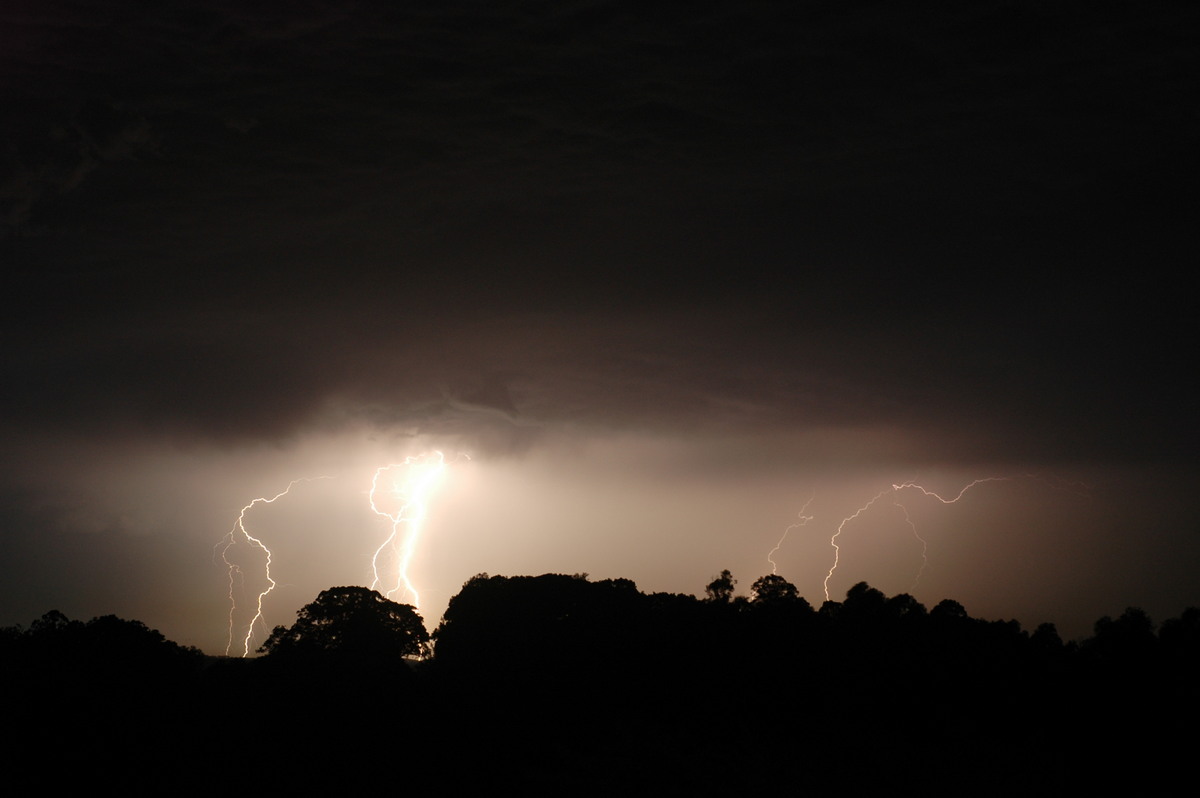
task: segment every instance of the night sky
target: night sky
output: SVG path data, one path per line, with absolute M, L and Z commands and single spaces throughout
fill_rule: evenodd
M 317 475 L 245 522 L 275 553 L 265 623 L 284 624 L 325 586 L 370 583 L 370 558 L 387 526 L 366 504 L 374 468 L 437 448 L 453 459 L 432 499 L 412 568 L 428 626 L 471 575 L 557 572 L 633 578 L 642 590 L 698 593 L 724 567 L 747 589 L 807 501 L 810 522 L 791 531 L 772 559 L 813 605 L 820 605 L 838 524 L 891 485 L 912 480 L 949 497 L 976 478 L 995 477 L 946 506 L 912 489 L 885 497 L 844 527 L 832 598 L 859 581 L 932 604 L 953 597 L 975 616 L 1056 623 L 1065 638 L 1089 635 L 1093 620 L 1136 604 L 1158 622 L 1200 602 L 1200 536 L 1194 374 L 1197 178 L 1200 174 L 1200 10 L 1183 4 L 782 2 L 698 3 L 688 11 L 622 1 L 457 3 L 417 12 L 395 3 L 87 2 L 7 2 L 0 15 L 0 260 L 3 264 L 0 526 L 0 624 L 26 623 L 53 608 L 80 619 L 111 613 L 144 621 L 176 641 L 220 653 L 228 635 L 227 576 L 213 552 L 246 503 Z

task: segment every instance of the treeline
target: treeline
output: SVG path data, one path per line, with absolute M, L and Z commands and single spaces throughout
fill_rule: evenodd
M 783 576 L 767 575 L 754 582 L 748 596 L 734 596 L 736 582 L 726 570 L 706 587 L 703 599 L 687 594 L 641 593 L 630 579 L 589 581 L 586 575 L 475 576 L 451 601 L 440 625 L 433 634 L 437 662 L 450 667 L 524 670 L 542 665 L 622 663 L 626 667 L 648 667 L 664 656 L 675 665 L 685 661 L 721 663 L 721 667 L 742 667 L 794 659 L 796 667 L 828 669 L 827 662 L 854 669 L 883 656 L 892 668 L 945 668 L 947 664 L 991 669 L 1021 663 L 1028 667 L 1063 667 L 1069 663 L 1155 667 L 1182 665 L 1200 656 L 1200 609 L 1191 608 L 1157 628 L 1142 610 L 1130 607 L 1118 618 L 1098 619 L 1092 638 L 1065 644 L 1053 624 L 1045 623 L 1028 633 L 1017 621 L 989 621 L 972 618 L 960 603 L 947 598 L 929 610 L 908 593 L 889 597 L 862 581 L 849 589 L 843 601 L 826 601 L 816 610 Z
M 757 579 L 747 596 L 735 596 L 736 579 L 726 570 L 706 587 L 702 598 L 687 594 L 643 593 L 628 578 L 590 581 L 587 574 L 504 577 L 480 574 L 465 582 L 431 636 L 416 611 L 364 588 L 332 588 L 301 610 L 293 627 L 277 627 L 259 652 L 293 659 L 320 652 L 405 657 L 456 670 L 527 671 L 544 666 L 650 668 L 657 660 L 719 662 L 723 668 L 758 659 L 815 655 L 824 662 L 886 655 L 893 666 L 930 666 L 948 659 L 990 668 L 1003 661 L 1062 665 L 1069 661 L 1096 666 L 1174 668 L 1200 657 L 1200 608 L 1191 607 L 1157 627 L 1144 611 L 1132 606 L 1117 618 L 1103 617 L 1094 624 L 1094 635 L 1079 642 L 1064 643 L 1053 624 L 1045 623 L 1029 633 L 1016 622 L 973 619 L 959 602 L 947 598 L 929 610 L 908 593 L 889 597 L 862 581 L 849 589 L 843 601 L 826 601 L 816 610 L 787 579 L 773 574 Z M 0 627 L 0 643 L 7 666 L 49 675 L 77 667 L 110 678 L 142 678 L 154 672 L 174 676 L 212 661 L 195 648 L 180 646 L 140 622 L 107 615 L 83 623 L 52 610 L 26 627 Z
M 90 728 L 85 754 L 98 764 L 136 748 L 142 772 L 165 774 L 211 762 L 215 789 L 246 763 L 303 762 L 303 767 L 271 767 L 262 784 L 283 789 L 379 788 L 401 770 L 405 782 L 445 792 L 515 785 L 535 791 L 571 784 L 573 794 L 610 791 L 669 794 L 775 787 L 861 792 L 915 788 L 929 794 L 1062 794 L 1093 784 L 1129 786 L 1137 794 L 1152 794 L 1175 775 L 1181 762 L 1168 753 L 1198 741 L 1193 720 L 1200 705 L 1200 610 L 1192 607 L 1158 627 L 1138 608 L 1097 622 L 1091 638 L 1065 643 L 1049 623 L 1027 632 L 1015 621 L 976 620 L 952 599 L 928 609 L 906 593 L 890 597 L 864 583 L 815 609 L 782 576 L 763 576 L 741 597 L 729 571 L 710 582 L 702 596 L 642 592 L 628 579 L 590 581 L 586 575 L 476 576 L 464 585 L 431 635 L 415 610 L 362 587 L 330 588 L 301 610 L 294 625 L 276 628 L 255 660 L 217 658 L 174 644 L 138 622 L 106 616 L 84 624 L 55 613 L 0 634 L 7 684 L 14 685 L 7 718 L 36 742 L 24 754 L 35 759 Z

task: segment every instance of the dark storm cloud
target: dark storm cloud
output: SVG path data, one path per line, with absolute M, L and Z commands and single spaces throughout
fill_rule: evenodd
M 1002 450 L 1178 456 L 1192 449 L 1167 343 L 1190 333 L 1185 293 L 1159 281 L 1190 249 L 1191 206 L 1175 199 L 1195 175 L 1193 12 L 996 3 L 918 11 L 870 3 L 752 4 L 674 16 L 624 3 L 591 2 L 550 10 L 523 2 L 410 13 L 384 4 L 300 4 L 283 13 L 236 4 L 39 4 L 35 11 L 6 11 L 4 200 L 6 415 L 12 423 L 220 438 L 277 438 L 341 412 L 429 428 L 569 422 L 624 427 L 895 425 Z

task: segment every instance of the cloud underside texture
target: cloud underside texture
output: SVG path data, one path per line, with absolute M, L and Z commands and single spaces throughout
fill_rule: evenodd
M 595 3 L 548 15 L 516 2 L 471 12 L 410 14 L 368 4 L 346 11 L 313 7 L 281 17 L 231 4 L 145 10 L 111 3 L 102 16 L 71 7 L 7 15 L 14 31 L 5 101 L 4 246 L 13 264 L 3 323 L 10 384 L 2 408 L 13 426 L 234 441 L 270 439 L 351 416 L 446 433 L 487 425 L 585 424 L 601 429 L 793 429 L 885 427 L 910 431 L 947 456 L 1182 457 L 1195 443 L 1175 376 L 1175 343 L 1191 334 L 1183 291 L 1169 275 L 1189 250 L 1190 207 L 1177 199 L 1196 169 L 1189 104 L 1195 79 L 1190 11 L 1158 11 L 1132 19 L 995 3 L 925 15 L 855 3 L 789 9 L 768 4 L 671 18 L 618 3 Z

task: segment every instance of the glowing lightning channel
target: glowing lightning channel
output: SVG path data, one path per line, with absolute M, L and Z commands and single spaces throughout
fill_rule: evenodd
M 252 548 L 260 549 L 265 555 L 264 573 L 267 584 L 266 589 L 259 593 L 256 600 L 256 611 L 248 626 L 243 642 L 242 658 L 248 656 L 255 626 L 262 620 L 264 598 L 277 586 L 271 575 L 272 553 L 260 539 L 250 534 L 245 526 L 245 516 L 250 509 L 259 504 L 270 504 L 288 494 L 297 483 L 332 478 L 328 476 L 293 479 L 283 491 L 270 498 L 261 497 L 253 500 L 242 508 L 233 528 L 216 546 L 227 569 L 229 578 L 229 595 L 230 603 L 228 639 L 225 654 L 229 656 L 234 637 L 234 618 L 237 608 L 235 592 L 235 584 L 242 571 L 240 566 L 228 559 L 229 550 L 241 541 Z
M 408 574 L 426 511 L 426 504 L 447 463 L 441 451 L 407 457 L 403 462 L 378 467 L 374 472 L 368 494 L 371 510 L 390 521 L 390 534 L 375 551 L 372 560 L 373 581 L 370 589 L 378 589 L 383 579 L 381 561 L 388 550 L 393 554 L 395 581 L 387 592 L 388 597 L 403 589 L 416 607 L 420 598 Z M 232 650 L 235 638 L 235 621 L 238 610 L 237 591 L 239 581 L 244 585 L 244 569 L 230 554 L 234 546 L 243 545 L 261 551 L 265 561 L 263 568 L 266 586 L 254 599 L 255 612 L 242 639 L 243 648 L 242 657 L 248 657 L 256 626 L 263 622 L 263 601 L 278 586 L 271 573 L 273 554 L 261 539 L 251 534 L 246 527 L 246 515 L 258 504 L 271 504 L 289 493 L 298 483 L 333 478 L 328 476 L 293 479 L 284 490 L 271 497 L 256 498 L 242 508 L 232 529 L 214 546 L 214 560 L 218 554 L 228 573 L 230 606 L 226 655 Z M 383 502 L 386 495 L 399 504 L 394 512 Z
M 416 546 L 426 512 L 426 504 L 439 478 L 445 469 L 446 461 L 441 450 L 408 458 L 402 462 L 379 467 L 374 473 L 369 499 L 372 511 L 390 521 L 391 526 L 389 535 L 377 549 L 372 560 L 373 580 L 370 587 L 377 590 L 383 580 L 380 574 L 380 560 L 385 551 L 391 550 L 395 561 L 395 581 L 385 594 L 389 598 L 403 588 L 406 596 L 411 596 L 413 607 L 419 607 L 419 595 L 410 578 L 408 571 Z M 400 506 L 393 513 L 381 508 L 376 497 L 381 491 L 380 484 L 381 476 L 400 469 L 402 475 L 392 479 L 390 488 L 382 492 L 386 495 L 394 497 Z M 401 525 L 406 526 L 406 534 L 401 535 Z
M 998 481 L 1010 481 L 1014 477 L 987 477 L 974 480 L 962 488 L 954 498 L 948 499 L 911 481 L 900 484 L 893 484 L 892 488 L 897 492 L 907 488 L 913 488 L 920 491 L 925 495 L 935 498 L 944 504 L 953 504 L 963 497 L 965 493 L 975 486 L 984 483 Z
M 970 489 L 982 483 L 1010 480 L 1014 478 L 1002 476 L 976 479 L 966 485 L 952 498 L 946 498 L 912 481 L 896 484 L 878 494 L 848 517 L 843 519 L 830 539 L 830 544 L 834 550 L 834 560 L 824 580 L 824 592 L 826 601 L 830 600 L 829 583 L 839 564 L 840 548 L 837 543 L 837 539 L 842 533 L 847 523 L 856 519 L 880 499 L 890 494 L 895 496 L 905 489 L 914 489 L 945 504 L 953 504 L 960 500 Z M 917 539 L 922 545 L 922 565 L 915 580 L 920 579 L 928 562 L 927 555 L 928 544 L 919 534 L 909 515 L 906 507 L 897 500 L 893 502 L 904 512 L 905 519 Z
M 905 521 L 911 530 L 914 536 L 922 544 L 922 563 L 917 573 L 909 590 L 911 591 L 915 590 L 922 576 L 928 565 L 928 542 L 920 535 L 905 506 L 896 501 L 895 504 L 903 512 Z
M 774 554 L 781 548 L 791 530 L 795 528 L 801 528 L 816 517 L 804 514 L 809 506 L 815 498 L 815 493 L 802 507 L 798 514 L 799 521 L 793 523 L 786 528 L 777 542 L 767 555 L 766 559 L 772 566 L 772 575 L 777 574 L 777 564 L 773 558 Z
M 846 524 L 855 519 L 881 498 L 894 490 L 894 485 L 893 488 L 882 491 L 850 516 L 843 519 L 830 539 L 830 544 L 834 550 L 834 560 L 824 580 L 824 592 L 826 601 L 830 601 L 830 596 L 828 584 L 839 564 L 840 558 L 840 548 L 837 543 L 837 538 L 841 535 Z

